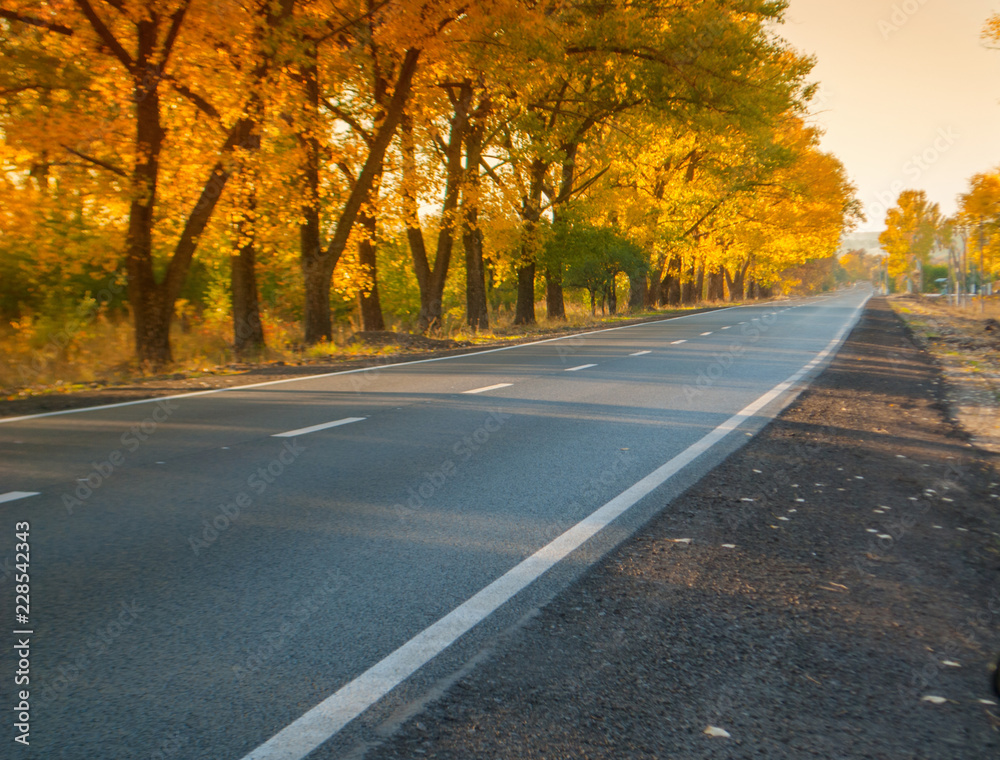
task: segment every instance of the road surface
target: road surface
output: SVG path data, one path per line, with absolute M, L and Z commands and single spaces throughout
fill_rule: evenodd
M 344 756 L 375 736 L 380 725 L 416 705 L 437 681 L 473 659 L 501 631 L 561 588 L 759 429 L 824 361 L 856 319 L 871 291 L 859 288 L 820 297 L 734 308 L 474 354 L 101 408 L 0 421 L 0 512 L 5 644 L 0 669 L 4 707 L 17 708 L 20 689 L 29 689 L 30 746 L 12 756 L 39 758 L 287 758 Z M 23 625 L 15 619 L 16 524 L 29 523 L 31 612 Z M 30 684 L 14 686 L 24 652 L 14 650 L 27 639 Z M 6 746 L 18 734 L 5 720 Z

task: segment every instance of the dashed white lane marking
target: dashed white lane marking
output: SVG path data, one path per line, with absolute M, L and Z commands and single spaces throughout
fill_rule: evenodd
M 328 697 L 245 756 L 242 760 L 302 760 L 475 626 L 624 513 L 720 442 L 749 419 L 796 386 L 808 373 L 821 364 L 838 347 L 864 306 L 863 301 L 823 350 L 791 376 L 768 391 L 693 444 L 508 571 L 350 682 Z
M 348 424 L 365 420 L 367 418 L 353 417 L 338 420 L 307 427 L 272 435 L 272 437 L 294 437 L 311 433 L 330 428 Z
M 567 372 L 572 372 L 581 370 L 592 367 L 597 366 L 597 364 L 587 364 L 581 365 L 574 367 L 563 370 Z
M 713 334 L 713 331 L 708 331 L 700 334 L 702 336 L 707 336 Z
M 39 492 L 33 492 L 14 491 L 0 494 L 0 503 L 14 501 L 36 495 L 39 495 Z
M 337 376 L 362 373 L 377 372 L 419 364 L 434 363 L 521 349 L 529 347 L 567 340 L 576 340 L 582 337 L 616 331 L 643 327 L 652 323 L 643 323 L 595 330 L 571 335 L 545 339 L 522 344 L 498 347 L 459 355 L 416 360 L 385 365 L 326 373 L 301 377 L 296 377 L 251 384 L 206 390 L 103 405 L 5 418 L 0 418 L 0 424 L 12 423 L 46 417 L 83 413 L 150 403 L 160 404 L 177 399 L 244 391 L 299 382 L 305 382 Z M 697 318 L 702 312 L 657 321 L 668 322 Z M 750 304 L 716 309 L 711 313 L 719 313 L 730 310 L 750 308 Z
M 680 340 L 676 340 L 671 343 L 671 345 L 677 345 L 682 344 L 687 342 L 687 340 L 686 339 L 682 339 Z
M 651 350 L 643 350 L 645 351 L 640 351 L 630 354 L 630 356 L 639 356 L 646 355 L 651 353 Z
M 722 330 L 726 330 L 731 329 L 732 326 L 725 326 L 720 329 Z
M 464 391 L 461 393 L 468 394 L 476 394 L 498 389 L 512 386 L 512 383 L 500 383 L 498 384 L 492 385 L 475 389 Z

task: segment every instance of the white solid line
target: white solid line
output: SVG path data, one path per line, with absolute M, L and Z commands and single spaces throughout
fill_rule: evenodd
M 639 356 L 646 355 L 651 353 L 651 350 L 643 350 L 645 351 L 640 351 L 630 354 L 630 356 Z
M 866 303 L 866 298 L 825 349 L 795 373 L 731 417 L 695 443 L 527 558 L 280 731 L 246 756 L 242 760 L 301 760 L 332 737 L 344 727 L 515 595 L 645 497 L 718 443 L 752 416 L 789 390 L 836 349 Z
M 597 364 L 585 364 L 574 367 L 565 369 L 564 371 L 569 372 L 577 371 L 592 367 L 597 366 Z
M 0 503 L 8 502 L 25 498 L 36 495 L 39 495 L 39 492 L 33 492 L 13 491 L 1 494 L 0 495 Z
M 471 390 L 463 391 L 462 394 L 476 394 L 484 392 L 498 389 L 506 387 L 510 387 L 513 383 L 500 383 L 493 385 L 479 388 Z
M 712 331 L 708 331 L 700 334 L 702 336 L 707 336 L 713 334 L 713 332 Z
M 271 437 L 295 437 L 326 429 L 348 424 L 365 420 L 367 418 L 351 417 L 307 427 L 272 435 Z
M 687 342 L 687 340 L 686 339 L 682 339 L 680 340 L 676 340 L 671 343 L 671 345 L 677 345 L 682 344 Z
M 465 358 L 577 338 L 602 333 L 682 320 L 697 317 L 707 313 L 719 313 L 727 310 L 750 308 L 760 304 L 743 304 L 711 311 L 666 318 L 654 321 L 595 330 L 520 344 L 470 352 L 464 354 L 427 359 L 423 359 L 351 370 L 345 370 L 257 383 L 135 400 L 131 401 L 6 418 L 0 418 L 0 424 L 15 422 L 47 417 L 82 413 L 150 403 L 253 389 L 276 385 L 322 379 L 329 377 L 367 372 L 375 372 L 407 366 Z

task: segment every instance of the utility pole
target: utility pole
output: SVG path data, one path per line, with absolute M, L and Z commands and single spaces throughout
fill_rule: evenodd
M 981 219 L 979 223 L 979 239 L 980 255 L 978 284 L 980 307 L 980 312 L 983 313 L 985 309 L 984 296 L 984 282 L 985 278 L 984 259 L 984 240 L 983 227 L 984 221 Z

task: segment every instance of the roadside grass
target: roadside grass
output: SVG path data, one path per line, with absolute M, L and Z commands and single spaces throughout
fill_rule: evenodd
M 169 367 L 154 369 L 142 366 L 134 359 L 133 329 L 131 318 L 114 318 L 100 311 L 59 320 L 41 317 L 28 317 L 0 327 L 0 398 L 12 400 L 47 394 L 62 394 L 154 379 L 191 379 L 209 375 L 239 374 L 261 365 L 307 365 L 415 353 L 418 349 L 405 345 L 405 339 L 376 346 L 350 340 L 357 326 L 353 324 L 337 324 L 333 342 L 304 346 L 300 324 L 262 313 L 266 348 L 251 361 L 238 359 L 232 347 L 232 320 L 211 311 L 199 316 L 182 307 L 170 334 L 174 361 Z M 474 332 L 461 319 L 449 314 L 440 329 L 428 336 L 442 341 L 440 348 L 452 347 L 448 340 L 478 346 L 504 344 L 617 325 L 633 320 L 671 316 L 698 310 L 735 305 L 727 303 L 702 303 L 694 306 L 593 316 L 588 311 L 568 304 L 566 320 L 551 320 L 541 315 L 533 326 L 515 325 L 510 311 L 491 314 L 490 329 Z M 408 323 L 387 317 L 387 332 L 410 333 Z

